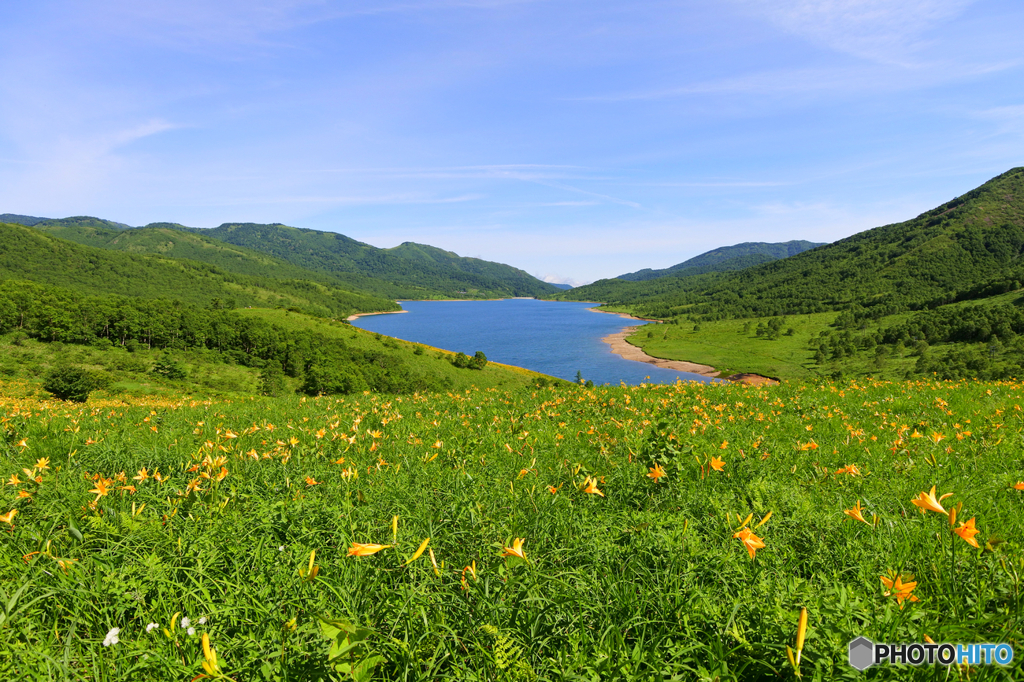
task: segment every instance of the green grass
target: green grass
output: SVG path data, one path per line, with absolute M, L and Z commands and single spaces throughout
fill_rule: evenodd
M 392 353 L 396 353 L 419 373 L 434 378 L 450 381 L 453 390 L 465 390 L 471 388 L 483 388 L 531 386 L 542 380 L 546 382 L 559 380 L 527 369 L 491 362 L 481 370 L 457 369 L 450 361 L 457 353 L 446 350 L 385 336 L 364 330 L 337 320 L 329 320 L 281 309 L 258 309 L 254 308 L 236 311 L 242 314 L 262 319 L 292 331 L 313 331 L 341 341 L 358 350 L 379 350 L 383 348 Z
M 368 680 L 794 679 L 785 648 L 795 646 L 798 615 L 806 607 L 810 625 L 800 667 L 805 680 L 864 679 L 846 664 L 846 643 L 861 634 L 875 641 L 1011 642 L 1021 651 L 1024 493 L 1012 488 L 1021 478 L 1024 387 L 1020 383 L 922 382 L 757 386 L 686 384 L 622 388 L 472 389 L 435 395 L 289 399 L 189 399 L 164 396 L 94 400 L 82 406 L 39 400 L 23 382 L 3 384 L 0 513 L 18 512 L 0 526 L 0 676 L 9 679 L 192 679 L 204 673 L 201 635 L 208 634 L 224 674 L 236 680 L 353 679 L 339 670 L 353 664 Z M 920 512 L 910 501 L 933 486 L 980 529 L 978 550 L 951 533 L 944 515 Z M 892 573 L 914 574 L 916 602 L 898 605 L 879 579 Z M 945 669 L 877 668 L 868 677 L 891 680 L 945 678 Z M 752 559 L 735 536 L 746 516 L 763 545 Z M 1014 679 L 1015 669 L 975 668 L 970 679 Z M 353 542 L 393 545 L 372 556 L 349 556 Z M 527 561 L 501 554 L 520 537 Z M 869 523 L 859 523 L 843 512 L 859 502 Z M 668 474 L 656 482 L 647 475 L 656 464 Z M 355 646 L 331 659 L 346 642 Z

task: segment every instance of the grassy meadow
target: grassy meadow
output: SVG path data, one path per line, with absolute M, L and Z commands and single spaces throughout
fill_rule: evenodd
M 4 679 L 145 680 L 503 680 L 1020 679 L 1019 659 L 1010 667 L 941 668 L 879 667 L 860 674 L 846 665 L 846 643 L 861 634 L 876 642 L 1011 642 L 1023 656 L 1024 385 L 1013 382 L 920 382 L 865 381 L 760 387 L 690 384 L 619 387 L 474 388 L 432 395 L 197 399 L 170 395 L 97 397 L 82 405 L 42 399 L 19 381 L 0 385 L 3 440 L 0 466 L 0 676 Z M 798 642 L 798 621 L 805 608 L 809 627 Z

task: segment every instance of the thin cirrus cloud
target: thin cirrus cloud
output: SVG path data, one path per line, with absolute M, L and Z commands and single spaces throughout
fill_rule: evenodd
M 902 63 L 912 58 L 914 51 L 926 45 L 928 30 L 957 17 L 976 0 L 730 0 L 742 11 L 766 20 L 795 35 L 827 48 L 883 63 Z

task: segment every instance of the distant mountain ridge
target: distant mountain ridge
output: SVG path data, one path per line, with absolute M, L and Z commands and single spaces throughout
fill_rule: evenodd
M 644 269 L 631 273 L 620 275 L 615 279 L 630 281 L 645 281 L 667 276 L 685 276 L 739 270 L 795 255 L 826 244 L 800 240 L 793 240 L 780 243 L 748 242 L 717 248 L 665 269 Z
M 87 216 L 53 219 L 4 213 L 0 222 L 25 225 L 80 244 L 110 250 L 156 254 L 205 262 L 232 272 L 280 278 L 313 279 L 351 290 L 393 299 L 406 298 L 540 296 L 555 293 L 558 289 L 514 267 L 474 258 L 464 258 L 436 247 L 408 242 L 391 249 L 380 249 L 337 233 L 290 227 L 280 224 L 226 223 L 216 228 L 195 228 L 164 222 L 138 227 Z

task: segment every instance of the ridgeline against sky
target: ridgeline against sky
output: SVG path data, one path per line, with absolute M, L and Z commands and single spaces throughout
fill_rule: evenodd
M 537 0 L 396 0 L 306 1 L 109 0 L 91 3 L 45 0 L 0 8 L 0 93 L 7 104 L 0 113 L 0 211 L 28 215 L 96 215 L 136 226 L 163 219 L 208 228 L 230 221 L 285 224 L 337 232 L 381 248 L 413 242 L 516 266 L 548 280 L 585 282 L 646 268 L 665 268 L 723 244 L 801 240 L 827 243 L 922 212 L 1020 163 L 1024 153 L 1024 107 L 1019 43 L 1024 7 L 1014 0 L 839 0 L 828 2 L 733 0 L 715 3 L 544 2 Z

